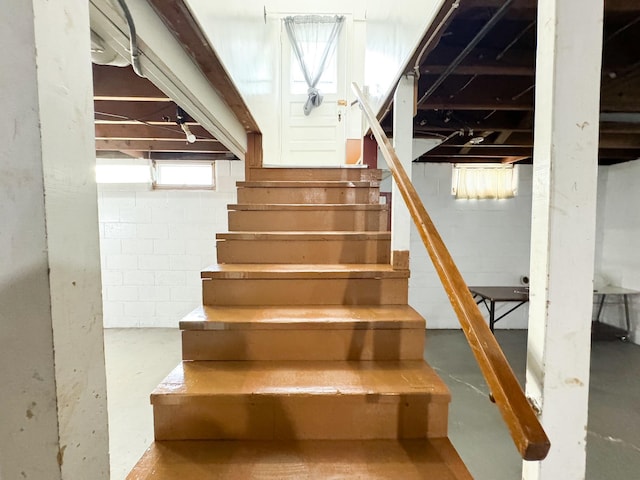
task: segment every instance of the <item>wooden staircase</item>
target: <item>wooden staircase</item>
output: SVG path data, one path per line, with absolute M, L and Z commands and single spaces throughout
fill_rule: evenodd
M 425 320 L 407 304 L 409 270 L 396 270 L 390 264 L 390 237 L 387 227 L 387 206 L 378 204 L 379 171 L 364 169 L 308 169 L 266 168 L 253 170 L 251 182 L 238 182 L 238 205 L 229 205 L 229 233 L 217 234 L 218 263 L 202 272 L 204 303 L 181 321 L 183 361 L 151 394 L 156 440 L 129 475 L 127 480 L 288 479 L 468 479 L 472 478 L 447 438 L 449 392 L 440 378 L 423 360 Z

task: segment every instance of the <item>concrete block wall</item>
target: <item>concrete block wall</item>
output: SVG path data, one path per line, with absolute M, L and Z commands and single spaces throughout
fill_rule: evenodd
M 600 216 L 598 224 L 598 244 L 596 259 L 596 272 L 600 277 L 602 282 L 629 289 L 640 291 L 640 209 L 640 190 L 638 184 L 640 177 L 640 160 L 600 168 L 599 175 L 598 212 Z M 622 327 L 624 315 L 623 307 L 613 296 L 603 310 L 602 318 L 605 322 Z M 630 298 L 630 315 L 632 330 L 632 341 L 640 345 L 640 295 L 635 295 Z
M 451 166 L 425 163 L 414 163 L 412 168 L 413 182 L 468 285 L 518 285 L 521 275 L 528 274 L 530 250 L 532 166 L 520 165 L 519 195 L 513 200 L 458 201 L 450 194 L 451 178 Z M 611 166 L 599 167 L 595 269 L 594 285 L 609 284 L 640 291 L 640 257 L 637 246 L 640 239 L 640 210 L 634 207 L 640 203 L 640 190 L 636 188 L 640 173 L 640 160 Z M 429 328 L 458 328 L 458 322 L 417 232 L 413 227 L 411 238 L 411 273 L 409 298 L 412 306 L 425 316 Z M 603 309 L 602 320 L 613 325 L 622 326 L 624 311 L 619 299 L 612 297 Z M 529 306 L 525 305 L 499 322 L 495 328 L 527 328 Z M 631 297 L 630 306 L 632 341 L 640 344 L 640 295 Z M 597 311 L 598 296 L 594 296 L 594 318 Z M 509 304 L 502 304 L 496 314 L 509 308 Z
M 519 195 L 512 199 L 498 200 L 457 200 L 451 194 L 452 167 L 448 164 L 414 163 L 412 169 L 412 180 L 431 217 L 468 285 L 519 285 L 521 275 L 528 275 L 529 264 L 532 176 L 532 167 L 528 165 L 519 165 Z M 426 318 L 428 328 L 459 328 L 459 324 L 420 237 L 416 229 L 412 226 L 411 239 L 411 274 L 409 292 L 409 303 Z M 496 328 L 527 328 L 528 306 L 524 305 L 496 324 Z M 496 316 L 512 307 L 514 304 L 497 304 Z
M 150 184 L 100 184 L 98 191 L 104 314 L 104 326 L 108 328 L 129 327 L 176 327 L 182 316 L 201 304 L 200 270 L 216 261 L 215 234 L 227 230 L 227 204 L 236 202 L 235 182 L 244 178 L 244 163 L 237 161 L 217 161 L 216 166 L 216 190 L 152 190 Z
M 243 178 L 243 162 L 219 162 L 216 167 L 217 191 L 151 190 L 149 185 L 99 185 L 100 233 L 105 327 L 175 327 L 182 316 L 200 303 L 200 270 L 215 261 L 215 233 L 227 230 L 226 204 L 235 202 L 235 182 Z M 515 199 L 504 200 L 460 201 L 451 196 L 451 165 L 414 163 L 412 167 L 413 181 L 430 214 L 469 285 L 515 285 L 529 270 L 532 166 L 520 165 L 519 195 Z M 627 288 L 640 290 L 640 258 L 636 246 L 640 237 L 640 212 L 631 206 L 640 204 L 640 191 L 634 187 L 640 177 L 640 162 L 630 162 L 599 169 L 598 216 L 596 246 L 596 274 L 610 283 Z M 417 232 L 414 228 L 411 234 L 411 256 L 410 303 L 426 317 L 429 328 L 458 328 L 458 322 Z M 525 305 L 498 323 L 496 328 L 527 328 L 528 309 Z M 631 314 L 636 343 L 640 338 L 640 294 L 631 301 Z M 622 307 L 613 303 L 604 309 L 603 319 L 617 325 L 622 318 Z M 501 305 L 497 315 L 506 310 L 509 305 Z

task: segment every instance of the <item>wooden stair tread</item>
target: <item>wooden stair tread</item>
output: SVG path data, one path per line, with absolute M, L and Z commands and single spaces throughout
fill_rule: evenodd
M 232 211 L 328 211 L 384 211 L 389 209 L 388 205 L 384 204 L 229 204 L 227 208 Z
M 448 439 L 444 438 L 413 440 L 269 441 L 172 441 L 154 442 L 126 479 L 128 480 L 245 480 L 258 478 L 266 480 L 323 480 L 327 479 L 408 480 L 471 480 L 471 476 Z
M 447 437 L 450 394 L 446 385 L 423 359 L 425 319 L 407 304 L 408 269 L 394 270 L 390 263 L 390 233 L 386 231 L 389 205 L 377 203 L 382 171 L 363 168 L 251 168 L 246 181 L 237 182 L 238 202 L 228 206 L 229 232 L 216 234 L 218 262 L 201 272 L 204 304 L 181 320 L 184 360 L 152 391 L 155 441 L 126 479 L 131 480 L 238 479 L 319 479 L 336 478 L 457 480 L 472 478 Z
M 301 330 L 336 329 L 403 329 L 424 328 L 424 318 L 408 305 L 360 306 L 306 306 L 299 307 L 264 306 L 230 307 L 200 306 L 180 320 L 180 328 L 184 330 L 258 329 L 296 329 Z
M 304 231 L 296 232 L 287 231 L 283 232 L 229 232 L 216 234 L 216 239 L 225 240 L 268 240 L 277 241 L 298 240 L 321 241 L 360 240 L 390 240 L 391 236 L 390 232 L 347 232 L 334 231 L 326 232 L 314 231 L 308 232 Z
M 398 270 L 387 264 L 215 264 L 208 267 L 201 272 L 201 278 L 252 279 L 260 279 L 311 278 L 315 279 L 332 278 L 409 278 L 409 270 Z
M 249 178 L 254 181 L 269 180 L 357 180 L 368 179 L 380 181 L 382 177 L 382 170 L 378 169 L 372 169 L 361 167 L 352 168 L 332 167 L 308 167 L 264 166 L 261 168 L 251 168 Z
M 377 186 L 368 181 L 331 180 L 321 181 L 303 181 L 291 180 L 277 181 L 240 181 L 236 182 L 236 186 L 240 188 L 293 188 L 297 187 L 302 188 L 377 188 Z
M 212 398 L 244 396 L 260 397 L 327 396 L 346 396 L 375 397 L 376 401 L 401 401 L 402 397 L 416 395 L 429 398 L 433 401 L 448 403 L 450 399 L 448 388 L 431 367 L 421 360 L 376 362 L 372 361 L 199 361 L 183 362 L 170 373 L 151 394 L 151 401 L 154 405 L 182 403 L 199 398 Z

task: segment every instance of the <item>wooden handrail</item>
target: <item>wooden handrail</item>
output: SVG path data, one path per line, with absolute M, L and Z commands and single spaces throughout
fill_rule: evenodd
M 550 447 L 550 442 L 532 407 L 526 397 L 492 332 L 490 330 L 459 271 L 383 130 L 357 85 L 353 83 L 352 88 L 381 150 L 443 285 L 491 393 L 491 398 L 497 405 L 510 431 L 513 440 L 524 460 L 540 460 L 546 457 Z

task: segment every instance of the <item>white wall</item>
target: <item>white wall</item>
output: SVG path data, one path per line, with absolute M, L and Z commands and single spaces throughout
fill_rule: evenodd
M 442 4 L 442 0 L 398 0 L 393 3 L 363 0 L 326 0 L 322 2 L 301 2 L 297 0 L 245 0 L 241 2 L 211 2 L 207 0 L 187 0 L 187 4 L 196 17 L 254 116 L 263 134 L 264 164 L 279 164 L 280 121 L 281 101 L 280 87 L 281 75 L 281 53 L 280 44 L 281 18 L 285 15 L 310 13 L 348 15 L 347 31 L 349 50 L 347 82 L 356 81 L 362 88 L 364 84 L 373 96 L 374 107 L 379 106 L 385 93 L 389 91 L 400 70 L 420 40 L 423 33 Z M 360 138 L 361 115 L 357 106 L 347 110 L 347 138 Z M 349 85 L 346 97 L 350 102 L 353 98 Z
M 450 194 L 451 178 L 451 166 L 428 163 L 414 163 L 412 173 L 415 186 L 468 285 L 517 285 L 521 275 L 528 274 L 529 260 L 532 172 L 531 165 L 520 165 L 519 195 L 515 199 L 505 200 L 459 201 Z M 636 206 L 640 204 L 640 190 L 636 187 L 640 180 L 640 160 L 611 166 L 600 166 L 599 171 L 595 273 L 595 285 L 608 284 L 640 291 L 640 254 L 637 247 L 640 240 L 640 211 Z M 459 324 L 418 234 L 414 227 L 411 239 L 411 259 L 410 304 L 424 315 L 430 328 L 458 328 Z M 623 306 L 612 297 L 603 311 L 602 320 L 621 327 L 624 317 Z M 497 328 L 526 328 L 528 309 L 526 305 L 497 323 Z M 640 295 L 635 295 L 630 302 L 630 314 L 634 343 L 640 343 Z M 496 314 L 509 308 L 509 304 L 503 304 Z M 383 183 L 383 190 L 388 189 L 389 179 Z M 598 308 L 594 303 L 594 318 Z
M 443 0 L 396 0 L 392 2 L 367 2 L 366 21 L 367 32 L 366 36 L 364 85 L 367 90 L 374 112 L 377 112 L 387 95 L 391 94 L 399 74 L 418 45 L 424 33 L 441 7 Z
M 216 261 L 215 246 L 215 233 L 227 231 L 227 204 L 235 202 L 235 182 L 244 178 L 243 163 L 236 161 L 217 161 L 216 166 L 217 190 L 152 190 L 148 184 L 99 185 L 99 214 L 105 327 L 176 327 L 182 316 L 201 304 L 200 271 Z
M 504 200 L 456 200 L 451 194 L 451 176 L 452 168 L 450 164 L 413 163 L 412 180 L 431 217 L 468 285 L 519 285 L 520 275 L 528 275 L 529 263 L 532 167 L 528 165 L 519 165 L 519 193 L 516 198 Z M 411 239 L 411 271 L 409 301 L 426 319 L 428 328 L 459 328 L 459 324 L 417 231 L 412 226 Z M 496 324 L 496 328 L 526 328 L 528 308 L 525 304 Z M 497 304 L 496 316 L 512 307 L 514 304 Z
M 599 223 L 599 234 L 598 238 L 601 243 L 596 259 L 596 272 L 611 284 L 629 289 L 640 290 L 640 216 L 640 191 L 638 187 L 640 180 L 640 160 L 606 167 L 606 173 L 601 175 L 599 184 L 598 207 L 602 217 Z M 631 296 L 630 312 L 634 343 L 640 343 L 640 295 Z M 623 312 L 621 304 L 613 304 L 603 309 L 603 318 L 606 322 L 622 326 Z
M 279 61 L 280 56 L 279 23 L 270 17 L 265 23 L 264 12 L 264 1 L 211 2 L 207 0 L 187 0 L 187 4 L 198 20 L 205 34 L 246 102 L 262 133 L 263 147 L 266 163 L 272 163 L 271 156 L 278 151 L 280 115 L 279 96 L 280 74 Z
M 189 7 L 196 16 L 209 40 L 246 102 L 260 127 L 263 137 L 264 164 L 280 164 L 281 116 L 281 51 L 280 38 L 283 16 L 310 13 L 348 15 L 347 24 L 343 35 L 347 37 L 348 47 L 348 84 L 353 80 L 363 83 L 364 29 L 362 23 L 364 19 L 365 0 L 346 2 L 339 0 L 328 0 L 320 3 L 302 2 L 295 0 L 248 0 L 240 2 L 211 2 L 207 0 L 187 0 Z M 349 124 L 348 137 L 360 138 L 360 113 L 356 106 L 346 113 Z M 350 88 L 346 98 L 351 98 Z
M 218 187 L 217 191 L 150 190 L 149 185 L 101 185 L 99 189 L 100 224 L 103 275 L 104 319 L 105 327 L 175 327 L 181 316 L 200 304 L 200 270 L 215 261 L 215 233 L 227 231 L 226 204 L 235 202 L 235 181 L 243 179 L 242 162 L 219 161 L 216 168 Z M 413 163 L 413 182 L 468 285 L 515 285 L 529 270 L 529 257 L 532 167 L 520 164 L 519 195 L 513 200 L 456 201 L 451 194 L 451 166 L 428 163 Z M 636 246 L 640 237 L 640 213 L 632 206 L 640 204 L 640 191 L 634 187 L 640 177 L 640 161 L 600 168 L 599 176 L 596 272 L 618 286 L 640 290 L 640 258 Z M 458 328 L 458 322 L 417 233 L 413 228 L 411 236 L 411 260 L 410 303 L 426 317 L 429 328 Z M 498 322 L 497 328 L 526 328 L 528 308 L 524 306 Z M 611 305 L 604 309 L 603 320 L 616 324 L 623 318 L 621 306 Z M 638 340 L 640 321 L 640 294 L 631 301 L 631 316 Z M 507 304 L 498 308 L 498 314 L 508 308 Z

